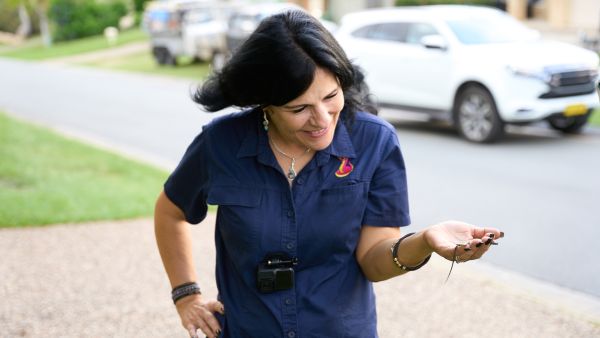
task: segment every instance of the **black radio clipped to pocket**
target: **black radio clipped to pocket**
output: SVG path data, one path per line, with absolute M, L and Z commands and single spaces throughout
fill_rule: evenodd
M 268 254 L 258 266 L 257 271 L 257 287 L 260 293 L 269 293 L 294 288 L 294 266 L 298 264 L 298 258 L 293 258 L 284 253 L 274 253 L 272 254 Z

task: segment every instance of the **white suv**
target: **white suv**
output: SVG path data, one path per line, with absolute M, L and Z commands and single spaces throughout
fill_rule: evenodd
M 367 82 L 378 104 L 427 113 L 432 117 L 451 120 L 464 138 L 474 142 L 492 142 L 502 135 L 505 124 L 523 124 L 546 119 L 553 128 L 568 133 L 579 132 L 587 122 L 592 110 L 600 105 L 595 92 L 599 62 L 598 54 L 569 44 L 540 40 L 539 35 L 500 10 L 485 7 L 459 6 L 424 6 L 371 10 L 349 14 L 343 17 L 336 36 L 350 58 L 365 70 Z

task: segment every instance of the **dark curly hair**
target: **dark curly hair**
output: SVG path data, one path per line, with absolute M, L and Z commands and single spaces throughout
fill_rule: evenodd
M 231 106 L 244 107 L 255 107 L 272 105 L 280 106 L 296 98 L 306 91 L 312 82 L 317 67 L 324 68 L 336 76 L 344 92 L 345 100 L 344 110 L 346 122 L 352 123 L 356 111 L 362 110 L 377 114 L 375 107 L 370 102 L 368 89 L 364 81 L 364 76 L 361 70 L 350 62 L 345 53 L 333 36 L 316 18 L 301 10 L 292 10 L 266 18 L 232 56 L 222 69 L 210 76 L 207 80 L 193 95 L 193 100 L 204 107 L 207 111 L 214 112 Z

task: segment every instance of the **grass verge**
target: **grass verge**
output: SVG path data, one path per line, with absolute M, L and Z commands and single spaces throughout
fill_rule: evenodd
M 590 124 L 595 126 L 600 127 L 600 109 L 596 109 L 592 114 L 590 117 L 589 122 Z
M 24 45 L 6 49 L 0 52 L 0 56 L 9 57 L 26 60 L 42 60 L 68 56 L 121 46 L 132 42 L 149 40 L 146 34 L 140 28 L 121 32 L 119 36 L 118 41 L 114 46 L 110 46 L 102 35 L 79 39 L 78 40 L 56 43 L 49 47 L 43 46 L 41 39 L 37 38 L 30 41 Z
M 148 216 L 152 214 L 155 199 L 167 176 L 166 172 L 75 141 L 67 139 L 47 130 L 18 121 L 0 113 L 0 194 L 0 227 L 15 227 L 101 220 L 122 219 Z
M 192 63 L 190 58 L 178 58 L 178 66 L 161 66 L 156 63 L 152 56 L 151 52 L 147 51 L 125 55 L 121 55 L 113 58 L 106 58 L 89 62 L 79 63 L 83 65 L 121 71 L 138 72 L 159 75 L 170 76 L 193 79 L 200 81 L 206 78 L 210 70 L 209 63 Z

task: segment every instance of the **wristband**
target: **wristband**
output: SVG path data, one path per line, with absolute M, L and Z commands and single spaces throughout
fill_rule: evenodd
M 429 260 L 431 258 L 431 254 L 426 257 L 422 262 L 417 265 L 412 267 L 404 265 L 398 261 L 397 256 L 399 246 L 402 241 L 406 238 L 415 234 L 416 233 L 412 232 L 404 236 L 399 239 L 395 243 L 391 248 L 392 256 L 394 262 L 398 267 L 399 268 L 404 271 L 414 271 L 419 269 L 425 265 Z
M 197 294 L 201 294 L 200 288 L 198 284 L 195 282 L 190 282 L 178 286 L 172 289 L 171 295 L 174 305 L 180 299 L 190 295 Z

